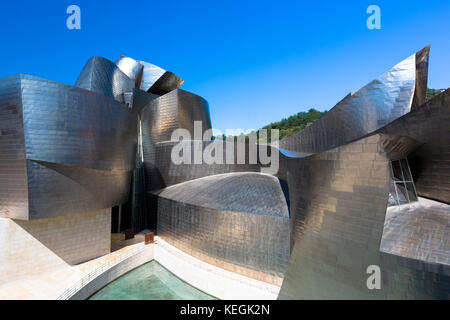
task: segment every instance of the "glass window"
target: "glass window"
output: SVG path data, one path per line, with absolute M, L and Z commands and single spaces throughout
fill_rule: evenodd
M 397 193 L 397 192 L 394 184 L 392 180 L 392 178 L 390 184 L 389 197 L 388 202 L 388 206 L 395 206 L 399 204 L 397 198 L 398 200 Z
M 400 163 L 399 161 L 392 161 L 392 166 L 394 178 L 395 181 L 404 181 L 401 168 Z
M 410 171 L 408 163 L 406 159 L 402 159 L 400 162 L 401 162 L 402 171 L 403 173 L 404 181 L 412 181 L 412 178 L 410 174 Z
M 418 200 L 413 180 L 407 159 L 403 159 L 399 160 L 391 161 L 390 170 L 391 180 L 390 185 L 388 205 L 391 206 L 404 204 L 416 201 Z
M 412 182 L 407 182 L 405 183 L 409 199 L 410 202 L 416 201 L 418 200 L 417 197 L 414 185 Z
M 402 182 L 396 182 L 398 200 L 400 204 L 405 204 L 409 202 L 408 198 L 405 184 Z

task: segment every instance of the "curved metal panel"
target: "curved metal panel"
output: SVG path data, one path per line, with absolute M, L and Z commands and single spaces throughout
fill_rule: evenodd
M 211 124 L 208 104 L 206 100 L 194 94 L 178 89 L 151 101 L 141 110 L 143 153 L 147 179 L 159 179 L 158 174 L 153 171 L 156 163 L 156 144 L 160 142 L 169 141 L 174 130 L 181 128 L 188 130 L 192 138 L 194 137 L 194 121 L 202 121 L 202 132 L 200 133 L 203 137 L 203 132 L 211 128 Z M 158 188 L 154 184 L 152 190 Z M 162 186 L 158 182 L 157 186 Z M 163 157 L 168 156 L 165 153 Z
M 166 71 L 147 91 L 154 94 L 163 95 L 172 91 L 179 88 L 184 82 L 184 80 L 183 80 L 173 73 L 169 71 Z
M 87 168 L 67 166 L 56 164 L 30 160 L 27 160 L 28 192 L 29 201 L 28 216 L 26 220 L 41 219 L 109 208 L 125 203 L 128 199 L 130 187 L 132 171 L 120 171 L 96 170 Z
M 157 66 L 147 62 L 143 61 L 138 61 L 142 66 L 143 64 L 143 71 L 141 83 L 139 88 L 144 91 L 148 91 L 153 85 L 153 84 L 167 71 Z
M 448 240 L 444 238 L 449 206 L 422 199 L 405 207 L 387 207 L 390 188 L 389 161 L 408 157 L 418 194 L 450 203 L 450 89 L 425 104 L 427 81 L 429 46 L 397 65 L 355 93 L 349 94 L 322 118 L 304 130 L 281 141 L 279 172 L 274 176 L 256 173 L 264 168 L 259 158 L 250 160 L 250 144 L 235 144 L 204 138 L 203 134 L 211 125 L 208 102 L 197 95 L 178 89 L 184 81 L 172 73 L 148 63 L 122 57 L 115 64 L 103 58 L 94 57 L 89 60 L 77 81 L 78 88 L 27 75 L 17 75 L 0 79 L 0 214 L 17 219 L 39 219 L 112 207 L 127 201 L 135 162 L 138 128 L 138 112 L 141 116 L 143 153 L 149 196 L 156 200 L 157 230 L 160 236 L 183 251 L 216 266 L 260 280 L 280 285 L 285 274 L 280 294 L 280 299 L 315 298 L 449 298 L 450 276 Z M 173 164 L 172 152 L 179 141 L 170 141 L 173 131 L 180 128 L 185 129 L 192 136 L 180 145 L 191 148 L 190 164 Z M 383 282 L 381 290 L 368 290 L 367 285 L 367 268 L 372 264 L 381 268 Z M 195 150 L 205 155 L 206 148 L 222 156 L 223 163 L 196 162 Z M 202 121 L 202 132 L 194 132 L 194 121 Z M 143 176 L 135 176 L 134 189 L 138 190 Z M 236 159 L 242 146 L 245 151 L 245 159 Z M 136 202 L 141 188 L 132 198 Z M 131 109 L 119 102 L 130 103 Z M 272 146 L 270 153 L 279 151 Z
M 299 152 L 315 153 L 320 152 L 339 146 L 366 135 L 378 129 L 410 111 L 413 98 L 416 88 L 416 100 L 420 102 L 423 89 L 423 78 L 427 75 L 428 55 L 428 48 L 425 49 L 407 58 L 358 91 L 347 96 L 321 118 L 305 129 L 280 141 L 280 147 L 286 149 Z M 416 81 L 416 56 L 419 56 L 420 73 L 418 70 L 420 79 Z
M 428 46 L 416 53 L 416 79 L 414 96 L 412 104 L 411 109 L 412 110 L 426 102 L 426 94 L 428 86 L 427 87 L 428 81 L 428 74 L 429 56 L 430 46 Z
M 77 88 L 51 81 L 31 76 L 24 76 L 20 79 L 22 91 L 21 95 L 26 151 L 27 159 L 102 170 L 133 170 L 135 163 L 135 154 L 137 142 L 137 115 L 124 105 L 105 97 Z
M 208 102 L 199 96 L 180 89 L 177 89 L 156 99 L 151 100 L 149 104 L 142 110 L 142 114 L 144 146 L 145 146 L 146 140 L 154 143 L 166 141 L 170 141 L 173 130 L 181 128 L 188 130 L 192 137 L 194 137 L 194 121 L 202 121 L 202 136 L 204 131 L 211 129 L 211 123 Z
M 173 73 L 165 70 L 157 66 L 147 62 L 143 61 L 138 61 L 143 67 L 142 79 L 140 84 L 141 85 L 137 87 L 145 91 L 155 94 L 159 95 L 163 95 L 172 91 L 179 88 L 185 81 Z
M 142 110 L 150 101 L 158 98 L 160 96 L 153 94 L 149 93 L 137 88 L 134 88 L 133 92 L 133 96 L 132 107 L 138 114 L 140 114 Z
M 238 172 L 260 172 L 263 166 L 258 159 L 250 161 L 248 144 L 233 143 L 229 146 L 229 142 L 219 141 L 193 141 L 189 141 L 156 143 L 153 150 L 154 158 L 153 162 L 146 158 L 145 161 L 148 190 L 154 190 L 191 180 L 207 176 L 225 173 Z M 203 153 L 207 147 L 221 153 L 223 163 L 213 163 L 209 164 L 204 161 L 200 164 L 195 163 L 194 154 L 194 150 Z M 172 150 L 177 144 L 179 148 L 191 149 L 190 163 L 174 164 L 171 158 Z M 245 155 L 241 160 L 242 163 L 238 162 L 237 155 L 238 149 L 245 149 Z M 254 148 L 258 153 L 258 145 Z
M 450 271 L 449 259 L 450 249 L 450 239 L 448 236 L 448 226 L 450 211 L 450 205 L 426 199 L 419 198 L 419 201 L 407 205 L 393 206 L 388 207 L 384 227 L 380 250 L 385 253 L 420 261 L 425 261 L 430 264 L 435 264 L 446 265 Z
M 120 102 L 125 103 L 125 93 L 132 93 L 135 84 L 134 80 L 130 79 L 126 74 L 122 72 L 116 64 L 104 58 L 95 56 L 89 59 L 77 80 L 74 86 L 84 89 L 101 94 L 101 95 L 112 98 Z
M 158 196 L 180 202 L 213 209 L 249 213 L 268 216 L 276 216 L 289 218 L 289 211 L 283 191 L 277 178 L 265 174 L 246 172 L 239 173 L 230 173 L 214 175 L 189 181 L 169 187 L 157 192 Z
M 187 253 L 206 262 L 236 273 L 274 284 L 280 285 L 289 256 L 289 218 L 286 202 L 278 179 L 272 176 L 254 173 L 235 173 L 213 176 L 194 180 L 167 188 L 158 194 L 158 235 L 166 241 Z
M 450 88 L 444 92 L 400 118 L 379 130 L 380 133 L 395 134 L 406 136 L 418 141 L 423 144 L 417 151 L 409 155 L 412 174 L 415 181 L 416 188 L 419 195 L 448 203 L 450 203 L 450 166 L 448 165 L 450 158 Z
M 445 289 L 450 282 L 450 275 L 443 265 L 438 267 L 425 260 L 418 262 L 405 257 L 389 254 L 380 250 L 380 244 L 383 234 L 389 188 L 389 179 L 388 166 L 392 149 L 385 141 L 394 141 L 398 144 L 405 143 L 405 147 L 393 149 L 408 152 L 411 139 L 375 134 L 352 143 L 312 156 L 288 161 L 288 180 L 291 208 L 293 218 L 292 231 L 293 247 L 291 257 L 279 296 L 280 299 L 332 299 L 441 298 L 445 297 Z M 369 265 L 380 266 L 383 282 L 380 290 L 369 290 L 366 284 L 368 275 L 366 271 Z M 437 279 L 441 279 L 431 287 L 427 288 L 427 278 Z M 434 227 L 424 226 L 423 232 L 429 235 L 435 232 Z
M 19 80 L 22 75 L 13 75 L 8 77 L 0 79 L 0 214 L 9 217 L 15 217 L 19 219 L 26 219 L 28 216 L 28 193 L 25 154 L 25 141 L 23 129 L 23 116 L 21 104 L 21 85 Z
M 118 60 L 115 61 L 115 63 L 120 69 L 123 72 L 131 79 L 135 81 L 135 87 L 139 87 L 141 83 L 143 70 L 143 65 L 131 58 L 125 56 L 121 56 Z

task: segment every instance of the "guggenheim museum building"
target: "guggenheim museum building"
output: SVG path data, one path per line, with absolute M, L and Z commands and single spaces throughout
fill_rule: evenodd
M 200 96 L 180 89 L 184 81 L 175 74 L 149 63 L 122 56 L 115 62 L 99 57 L 90 57 L 73 86 L 24 74 L 17 74 L 0 79 L 0 286 L 27 275 L 43 273 L 55 267 L 60 260 L 41 257 L 29 244 L 29 238 L 36 239 L 67 264 L 74 265 L 111 253 L 111 234 L 133 228 L 135 233 L 149 229 L 166 242 L 187 254 L 216 267 L 279 287 L 278 299 L 450 299 L 450 89 L 430 99 L 426 99 L 430 47 L 426 47 L 402 61 L 357 91 L 349 93 L 321 118 L 296 134 L 268 144 L 216 139 L 206 133 L 212 126 L 208 102 Z M 173 151 L 181 145 L 201 152 L 213 149 L 231 161 L 211 163 L 195 160 L 195 152 L 182 155 L 187 161 L 178 164 L 172 160 Z M 381 287 L 368 289 L 368 271 L 373 265 L 381 272 Z M 260 150 L 277 159 L 278 170 L 269 174 L 263 169 L 268 166 Z M 177 129 L 190 134 L 191 139 L 173 139 Z M 247 150 L 245 159 L 237 159 L 239 150 Z M 195 123 L 201 123 L 201 135 L 195 132 Z M 251 149 L 257 152 L 253 160 Z

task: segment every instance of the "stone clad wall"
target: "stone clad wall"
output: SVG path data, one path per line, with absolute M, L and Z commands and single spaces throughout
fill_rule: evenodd
M 50 271 L 63 266 L 75 264 L 109 253 L 110 249 L 111 212 L 109 208 L 102 210 L 52 218 L 29 221 L 15 220 L 8 218 L 0 218 L 0 262 L 0 286 L 4 283 Z

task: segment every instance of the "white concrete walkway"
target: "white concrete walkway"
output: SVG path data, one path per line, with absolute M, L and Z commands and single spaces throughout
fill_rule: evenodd
M 254 299 L 269 300 L 276 299 L 280 288 L 276 286 L 242 276 L 211 265 L 186 254 L 156 236 L 155 243 L 146 245 L 142 242 L 124 247 L 109 254 L 79 265 L 72 266 L 68 265 L 49 272 L 20 279 L 0 286 L 0 299 L 18 299 L 22 300 L 35 299 L 53 300 L 58 299 L 70 299 L 72 296 L 86 298 L 108 282 L 142 264 L 154 259 L 178 277 L 195 287 L 207 293 L 220 299 Z M 108 273 L 106 282 L 103 276 Z M 136 256 L 136 261 L 129 262 Z M 117 271 L 109 272 L 113 269 Z
M 95 277 L 114 265 L 115 265 L 144 249 L 144 243 L 140 243 L 131 245 L 118 250 L 106 255 L 75 266 L 68 265 L 49 272 L 34 276 L 26 277 L 16 281 L 10 282 L 0 286 L 0 299 L 28 300 L 31 299 L 54 300 L 60 298 L 67 298 L 69 293 L 74 294 L 73 289 L 78 288 L 82 285 L 86 284 Z M 84 284 L 80 282 L 84 280 Z

